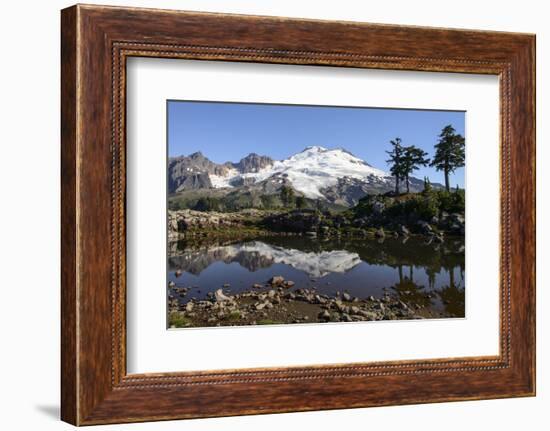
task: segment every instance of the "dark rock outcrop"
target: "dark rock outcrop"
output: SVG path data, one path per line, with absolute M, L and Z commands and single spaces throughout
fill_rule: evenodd
M 315 232 L 319 227 L 323 218 L 322 214 L 319 211 L 306 209 L 294 210 L 286 213 L 273 215 L 264 219 L 263 224 L 273 231 L 294 232 Z
M 241 173 L 257 173 L 262 169 L 273 165 L 273 159 L 267 156 L 261 156 L 255 153 L 250 153 L 249 155 L 243 158 L 237 163 L 233 163 L 233 167 L 237 169 Z
M 188 156 L 182 156 L 170 158 L 168 164 L 168 189 L 170 193 L 186 190 L 213 187 L 209 175 L 226 175 L 230 168 L 229 166 L 217 164 L 211 161 L 200 152 L 196 152 Z

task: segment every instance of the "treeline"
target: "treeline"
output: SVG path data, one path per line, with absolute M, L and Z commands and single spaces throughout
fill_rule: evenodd
M 223 212 L 230 212 L 250 208 L 255 208 L 268 210 L 291 209 L 301 209 L 310 208 L 327 209 L 328 204 L 309 199 L 296 193 L 292 187 L 288 185 L 283 185 L 277 193 L 269 194 L 255 194 L 251 193 L 237 194 L 230 193 L 225 196 L 203 196 L 182 200 L 174 200 L 169 202 L 169 210 L 191 209 L 206 212 L 212 211 Z
M 390 141 L 392 149 L 386 152 L 389 156 L 387 162 L 390 166 L 390 172 L 395 178 L 395 194 L 400 195 L 400 185 L 401 181 L 405 181 L 407 194 L 409 191 L 409 179 L 413 172 L 423 166 L 428 166 L 435 167 L 437 171 L 443 171 L 445 179 L 445 189 L 450 192 L 450 186 L 449 177 L 456 169 L 464 166 L 465 162 L 465 141 L 464 137 L 456 132 L 452 125 L 447 125 L 442 130 L 438 138 L 438 143 L 434 146 L 435 150 L 435 154 L 432 159 L 428 158 L 428 153 L 421 149 L 413 145 L 409 146 L 404 146 L 400 137 Z

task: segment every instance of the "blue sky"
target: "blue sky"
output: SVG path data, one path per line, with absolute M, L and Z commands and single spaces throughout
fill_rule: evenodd
M 200 151 L 211 160 L 218 163 L 229 161 L 235 162 L 252 152 L 269 156 L 278 160 L 286 158 L 309 146 L 316 145 L 328 148 L 344 148 L 377 168 L 388 171 L 386 150 L 390 150 L 389 140 L 400 137 L 405 145 L 414 145 L 423 149 L 433 156 L 437 137 L 443 127 L 450 123 L 462 136 L 465 131 L 465 113 L 461 111 L 440 111 L 312 106 L 173 101 L 168 101 L 168 152 L 170 156 L 185 155 Z M 428 167 L 419 169 L 414 175 L 420 178 L 427 175 L 432 182 L 444 183 L 443 173 Z M 464 167 L 451 174 L 450 183 L 464 188 Z

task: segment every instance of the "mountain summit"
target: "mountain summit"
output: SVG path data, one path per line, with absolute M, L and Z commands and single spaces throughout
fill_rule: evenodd
M 213 163 L 200 153 L 195 153 L 189 156 L 174 157 L 169 159 L 169 193 L 179 193 L 187 190 L 208 189 L 218 189 L 225 190 L 229 193 L 244 191 L 251 193 L 256 189 L 258 193 L 269 194 L 278 193 L 283 185 L 292 187 L 297 194 L 313 200 L 321 200 L 345 206 L 355 205 L 359 199 L 367 194 L 391 191 L 394 187 L 394 178 L 388 173 L 376 168 L 342 148 L 330 149 L 319 146 L 310 146 L 299 152 L 281 161 L 276 161 L 267 156 L 261 156 L 253 152 L 236 163 L 227 162 L 222 164 Z M 422 189 L 423 181 L 411 177 L 411 191 L 418 191 Z

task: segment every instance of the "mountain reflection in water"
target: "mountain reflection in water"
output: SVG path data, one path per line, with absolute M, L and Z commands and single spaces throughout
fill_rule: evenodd
M 271 277 L 279 275 L 295 282 L 294 289 L 315 287 L 319 293 L 333 296 L 338 290 L 363 299 L 371 296 L 380 297 L 386 292 L 397 294 L 402 301 L 408 304 L 418 304 L 452 316 L 463 317 L 465 305 L 464 270 L 464 241 L 460 239 L 448 239 L 443 244 L 428 243 L 422 238 L 397 239 L 391 238 L 381 241 L 370 239 L 331 240 L 325 241 L 300 237 L 264 237 L 259 240 L 237 242 L 228 244 L 211 244 L 198 247 L 194 244 L 181 241 L 170 244 L 168 263 L 168 278 L 179 287 L 191 287 L 189 294 L 181 303 L 193 298 L 204 299 L 208 293 L 228 285 L 227 291 L 233 294 L 251 289 L 254 284 L 264 285 Z M 174 272 L 179 269 L 184 272 L 177 278 Z

